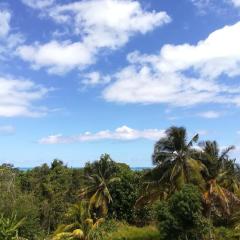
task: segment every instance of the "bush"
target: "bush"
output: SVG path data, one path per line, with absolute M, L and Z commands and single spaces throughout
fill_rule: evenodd
M 210 230 L 210 224 L 207 219 L 203 217 L 202 213 L 202 209 L 201 196 L 198 188 L 192 185 L 187 185 L 180 191 L 175 193 L 169 200 L 169 202 L 162 202 L 157 205 L 156 210 L 156 218 L 161 235 L 160 239 L 165 240 L 173 240 L 177 239 L 182 240 L 188 239 L 189 240 L 199 240 L 204 239 L 204 235 L 206 235 Z
M 215 239 L 220 240 L 238 240 L 240 239 L 240 235 L 239 231 L 236 231 L 232 229 L 228 229 L 224 227 L 219 227 L 221 228 L 215 228 L 214 231 Z
M 129 223 L 133 223 L 134 221 L 134 206 L 138 196 L 137 190 L 138 192 L 139 180 L 140 178 L 138 174 L 130 169 L 128 166 L 122 164 L 118 164 L 119 171 L 117 175 L 121 180 L 110 185 L 109 188 L 113 201 L 109 207 L 109 217 L 121 221 L 126 221 Z
M 120 224 L 118 227 L 117 231 L 116 231 L 112 233 L 108 234 L 108 236 L 103 239 L 106 240 L 158 240 L 160 239 L 160 235 L 158 230 L 154 227 L 153 226 L 149 226 L 141 228 L 136 227 L 125 224 Z

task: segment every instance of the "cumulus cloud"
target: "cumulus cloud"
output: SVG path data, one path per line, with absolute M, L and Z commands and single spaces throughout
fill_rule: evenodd
M 21 80 L 9 77 L 0 77 L 0 117 L 14 117 L 18 116 L 37 117 L 41 116 L 46 114 L 46 109 L 39 107 L 34 106 L 33 103 L 38 100 L 40 100 L 45 97 L 49 90 L 43 86 L 37 85 L 33 82 L 28 80 Z
M 233 25 L 224 27 L 211 33 L 207 39 L 200 41 L 195 45 L 186 44 L 178 45 L 164 45 L 158 54 L 149 55 L 136 52 L 129 54 L 128 59 L 129 65 L 112 76 L 115 81 L 106 88 L 103 93 L 103 97 L 108 101 L 128 103 L 167 103 L 176 106 L 188 106 L 201 103 L 230 103 L 240 105 L 240 85 L 235 82 L 229 83 L 232 77 L 240 76 L 240 50 L 239 46 L 240 38 L 240 22 Z M 221 82 L 217 80 L 223 75 L 226 76 L 228 81 Z
M 139 139 L 156 140 L 166 135 L 164 130 L 154 129 L 152 129 L 138 130 L 130 128 L 127 126 L 123 126 L 118 128 L 113 131 L 107 130 L 96 132 L 97 133 L 86 132 L 82 134 L 74 136 L 63 136 L 62 134 L 52 135 L 43 138 L 38 141 L 41 144 L 65 144 L 79 142 L 87 142 L 105 140 L 114 140 L 127 141 Z
M 24 60 L 30 62 L 34 68 L 40 68 L 45 67 L 52 73 L 62 73 L 77 68 L 83 68 L 96 62 L 96 59 L 100 51 L 106 49 L 114 50 L 126 44 L 132 36 L 138 33 L 145 34 L 155 28 L 163 25 L 169 23 L 171 19 L 166 12 L 145 11 L 137 0 L 91 0 L 87 1 L 81 1 L 65 4 L 57 4 L 53 7 L 46 10 L 47 14 L 59 25 L 71 29 L 72 33 L 81 40 L 76 42 L 67 41 L 63 42 L 59 41 L 51 41 L 44 44 L 36 43 L 32 45 L 26 45 L 19 47 L 18 52 L 19 56 Z
M 211 119 L 218 118 L 222 115 L 218 112 L 214 111 L 204 111 L 206 112 L 202 112 L 198 114 L 198 116 L 202 116 L 200 117 Z
M 94 58 L 93 54 L 90 49 L 89 49 L 83 44 L 79 42 L 75 43 L 64 42 L 60 43 L 56 41 L 52 41 L 46 44 L 42 45 L 37 43 L 32 46 L 23 46 L 19 47 L 18 52 L 22 59 L 26 61 L 32 61 L 32 66 L 34 69 L 38 69 L 44 66 L 48 66 L 49 73 L 58 73 L 60 74 L 70 70 L 76 67 L 82 67 L 90 64 L 94 62 Z
M 0 125 L 0 135 L 10 135 L 15 133 L 15 127 L 14 127 L 11 125 Z

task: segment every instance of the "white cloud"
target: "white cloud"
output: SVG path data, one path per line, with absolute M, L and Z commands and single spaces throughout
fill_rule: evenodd
M 138 130 L 130 128 L 126 126 L 123 126 L 118 128 L 113 131 L 107 130 L 101 131 L 94 133 L 86 132 L 82 134 L 74 136 L 63 136 L 62 134 L 52 135 L 49 136 L 41 139 L 39 141 L 40 144 L 65 144 L 79 142 L 87 142 L 105 140 L 115 140 L 126 141 L 139 139 L 156 140 L 166 135 L 164 130 L 154 129 L 152 129 Z
M 32 103 L 45 97 L 49 90 L 41 86 L 37 85 L 33 82 L 28 80 L 22 80 L 16 79 L 9 77 L 0 77 L 0 117 L 14 117 L 19 116 L 36 117 L 41 116 L 46 114 L 46 109 L 39 107 L 34 106 Z
M 83 67 L 90 64 L 94 62 L 94 58 L 93 54 L 90 49 L 86 48 L 86 46 L 80 42 L 74 43 L 64 42 L 60 43 L 56 41 L 53 41 L 43 45 L 35 44 L 32 46 L 22 46 L 18 49 L 18 53 L 22 58 L 23 60 L 28 61 L 32 61 L 32 68 L 38 69 L 42 67 L 47 66 L 50 73 L 58 73 L 60 74 L 67 71 L 71 70 L 76 67 Z
M 167 103 L 176 106 L 188 106 L 201 103 L 232 103 L 240 106 L 240 85 L 235 82 L 230 83 L 226 81 L 221 83 L 217 81 L 220 76 L 225 75 L 230 78 L 240 75 L 240 50 L 239 46 L 240 38 L 240 22 L 231 26 L 227 26 L 210 34 L 207 39 L 200 41 L 195 45 L 186 44 L 178 45 L 164 45 L 159 54 L 151 55 L 141 54 L 137 52 L 131 53 L 128 57 L 129 65 L 121 70 L 113 76 L 114 82 L 104 90 L 103 96 L 106 100 L 111 101 L 127 103 Z
M 188 0 L 198 9 L 198 13 L 201 13 L 199 14 L 204 15 L 210 12 L 216 14 L 225 15 L 223 16 L 229 15 L 229 6 L 232 7 L 232 6 L 238 8 L 240 7 L 240 0 L 200 0 Z
M 240 0 L 231 0 L 234 6 L 236 7 L 240 7 Z
M 170 17 L 164 12 L 147 11 L 143 9 L 138 1 L 132 0 L 90 0 L 88 1 L 79 1 L 67 4 L 57 5 L 45 11 L 49 16 L 61 26 L 71 29 L 73 33 L 81 40 L 76 42 L 69 42 L 53 41 L 43 44 L 36 43 L 32 45 L 21 46 L 18 50 L 19 56 L 25 60 L 30 62 L 34 68 L 40 68 L 45 67 L 51 72 L 55 73 L 60 72 L 60 73 L 68 71 L 74 68 L 82 68 L 94 63 L 100 51 L 106 49 L 114 50 L 126 44 L 132 36 L 138 33 L 145 34 L 150 31 L 171 21 Z
M 11 125 L 0 125 L 0 135 L 10 135 L 14 133 L 15 133 L 15 127 L 14 127 Z
M 36 9 L 41 9 L 52 6 L 54 4 L 55 0 L 22 0 L 22 4 L 23 3 L 29 7 Z
M 10 24 L 11 14 L 7 11 L 5 10 L 1 11 L 0 9 L 0 40 L 3 37 L 7 36 L 10 30 Z
M 111 81 L 111 77 L 107 75 L 106 76 L 102 76 L 100 73 L 95 71 L 96 72 L 92 72 L 84 74 L 83 74 L 82 78 L 83 78 L 81 82 L 82 83 L 85 85 L 94 86 L 100 84 L 106 84 L 110 82 Z
M 12 29 L 10 24 L 11 20 L 12 17 L 10 12 L 7 10 L 0 10 L 0 60 L 7 59 L 8 59 L 9 56 L 13 55 L 14 49 L 18 44 L 22 44 L 24 41 L 24 40 L 23 36 L 19 33 L 12 33 Z
M 214 111 L 205 111 L 207 112 L 202 112 L 198 114 L 198 116 L 202 116 L 200 117 L 211 119 L 218 118 L 222 115 L 218 112 Z
M 208 11 L 212 9 L 213 5 L 213 0 L 190 0 L 194 6 L 198 9 L 200 14 L 206 14 L 207 9 Z

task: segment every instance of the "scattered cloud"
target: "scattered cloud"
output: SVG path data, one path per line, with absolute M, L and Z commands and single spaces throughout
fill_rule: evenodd
M 14 117 L 18 116 L 37 117 L 45 115 L 47 110 L 42 107 L 37 107 L 33 105 L 33 102 L 40 100 L 45 97 L 50 90 L 42 86 L 37 85 L 33 82 L 28 80 L 17 79 L 10 77 L 0 77 L 0 117 Z
M 208 11 L 212 9 L 213 8 L 215 8 L 215 2 L 214 4 L 212 3 L 216 1 L 214 0 L 190 0 L 194 6 L 198 9 L 198 11 L 201 15 L 205 15 L 207 11 L 208 9 Z
M 11 15 L 8 11 L 4 10 L 2 11 L 0 11 L 0 40 L 3 37 L 7 36 L 10 30 L 10 23 Z
M 197 9 L 198 10 L 197 13 L 201 15 L 205 15 L 209 13 L 210 12 L 214 14 L 223 15 L 227 15 L 231 9 L 232 6 L 237 7 L 239 7 L 240 5 L 240 1 L 238 0 L 221 0 L 223 1 L 215 0 L 189 0 Z
M 202 112 L 198 114 L 198 116 L 202 116 L 200 117 L 211 119 L 218 118 L 222 115 L 218 112 L 214 111 L 205 111 L 207 112 Z
M 78 142 L 87 142 L 105 140 L 114 140 L 127 141 L 139 139 L 156 140 L 166 135 L 164 130 L 154 129 L 152 129 L 138 130 L 130 128 L 127 126 L 123 126 L 118 128 L 113 131 L 107 130 L 96 132 L 97 133 L 86 132 L 82 134 L 74 136 L 64 136 L 61 134 L 53 135 L 43 138 L 38 141 L 41 144 L 66 144 Z
M 231 1 L 235 7 L 240 7 L 240 0 L 231 0 Z
M 70 29 L 72 33 L 81 40 L 75 42 L 69 41 L 59 41 L 53 40 L 47 43 L 41 44 L 37 42 L 31 45 L 24 45 L 19 47 L 17 52 L 22 59 L 31 63 L 32 67 L 36 69 L 41 68 L 45 68 L 51 73 L 63 73 L 71 70 L 75 68 L 84 68 L 96 62 L 99 51 L 106 49 L 115 50 L 121 47 L 127 43 L 131 37 L 138 33 L 145 34 L 157 27 L 161 26 L 170 22 L 171 18 L 164 12 L 147 11 L 142 8 L 140 2 L 133 0 L 91 0 L 87 1 L 78 1 L 66 4 L 57 4 L 53 7 L 46 10 L 46 14 L 62 27 L 63 26 Z
M 10 135 L 15 133 L 15 127 L 14 127 L 11 125 L 0 125 L 0 135 Z
M 29 7 L 36 9 L 41 9 L 52 6 L 54 4 L 55 0 L 21 0 L 23 1 L 21 2 Z
M 94 71 L 94 72 L 87 73 L 82 75 L 81 78 L 83 78 L 81 82 L 82 84 L 90 86 L 93 86 L 101 84 L 106 84 L 110 82 L 111 81 L 111 77 L 109 75 L 103 76 L 98 72 Z
M 6 59 L 6 55 L 9 57 L 13 52 L 12 50 L 18 45 L 23 43 L 24 41 L 24 37 L 19 33 L 12 33 L 11 25 L 10 24 L 12 16 L 9 10 L 0 10 L 0 60 Z
M 159 53 L 151 55 L 134 52 L 128 55 L 128 59 L 129 65 L 112 76 L 113 80 L 109 86 L 104 89 L 103 96 L 107 101 L 126 103 L 165 103 L 176 106 L 190 106 L 202 103 L 223 103 L 221 104 L 231 103 L 240 106 L 240 86 L 235 82 L 228 83 L 232 78 L 240 75 L 240 50 L 239 46 L 240 38 L 240 22 L 233 25 L 224 27 L 211 33 L 207 39 L 200 41 L 195 45 L 186 44 L 178 45 L 172 45 L 168 44 L 163 46 Z M 219 77 L 224 75 L 228 81 L 218 81 Z

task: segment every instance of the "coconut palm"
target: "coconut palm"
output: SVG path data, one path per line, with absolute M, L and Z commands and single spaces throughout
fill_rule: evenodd
M 162 138 L 155 144 L 153 156 L 152 155 L 153 164 L 157 166 L 148 172 L 144 177 L 146 182 L 144 190 L 145 194 L 137 201 L 141 203 L 143 199 L 147 199 L 151 201 L 157 200 L 155 199 L 160 197 L 158 196 L 166 197 L 166 195 L 171 193 L 182 188 L 184 184 L 189 183 L 193 183 L 197 184 L 204 189 L 204 180 L 202 174 L 207 171 L 207 170 L 203 163 L 195 158 L 197 150 L 192 146 L 197 142 L 199 137 L 198 134 L 194 135 L 188 142 L 187 137 L 187 133 L 185 128 L 181 127 L 172 127 L 166 130 L 166 136 Z
M 16 215 L 13 215 L 9 218 L 5 218 L 2 214 L 0 217 L 0 239 L 3 240 L 14 240 L 23 239 L 18 236 L 18 232 L 19 228 L 23 225 L 24 221 L 24 219 L 18 220 L 17 219 Z
M 239 184 L 238 180 L 234 177 L 234 163 L 229 158 L 229 152 L 234 149 L 234 146 L 231 146 L 222 151 L 220 149 L 216 141 L 206 141 L 201 144 L 202 148 L 202 151 L 199 156 L 199 159 L 204 163 L 208 170 L 208 174 L 206 177 L 207 185 L 206 190 L 204 194 L 204 198 L 205 202 L 208 207 L 209 213 L 213 212 L 218 215 L 220 215 L 223 213 L 226 215 L 230 215 L 231 208 L 236 204 L 240 204 L 239 198 L 233 193 L 239 191 Z
M 108 154 L 101 155 L 100 161 L 97 161 L 92 164 L 88 163 L 85 167 L 85 172 L 86 184 L 87 186 L 80 191 L 80 195 L 81 199 L 89 199 L 89 208 L 95 211 L 101 216 L 106 216 L 108 211 L 108 204 L 110 204 L 112 200 L 111 195 L 109 191 L 109 185 L 115 182 L 120 180 L 116 175 L 118 169 Z
M 91 234 L 104 220 L 103 218 L 98 219 L 94 218 L 91 218 L 91 216 L 89 210 L 88 203 L 86 202 L 80 202 L 77 204 L 75 204 L 71 206 L 66 214 L 67 224 L 63 224 L 59 226 L 53 235 L 52 240 L 75 240 L 79 239 L 86 240 L 91 240 L 90 236 Z

